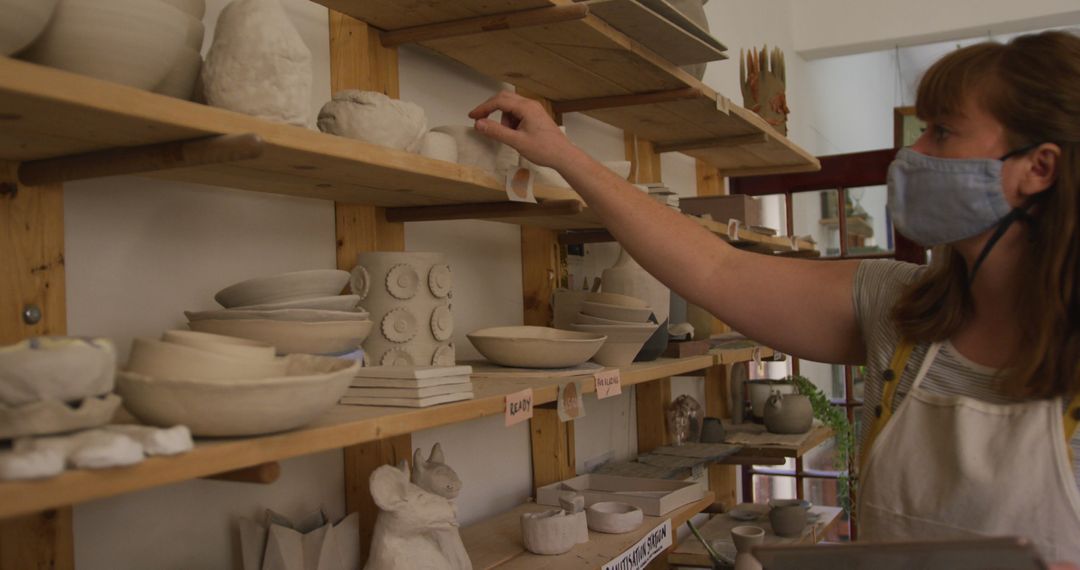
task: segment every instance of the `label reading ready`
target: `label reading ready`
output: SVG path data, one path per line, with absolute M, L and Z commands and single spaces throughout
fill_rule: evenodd
M 533 417 L 533 390 L 530 388 L 518 392 L 506 395 L 505 400 L 505 425 L 510 426 L 529 419 Z
M 621 394 L 621 378 L 619 369 L 611 369 L 598 372 L 594 374 L 595 382 L 595 391 L 598 399 L 602 399 Z
M 653 560 L 671 546 L 673 542 L 671 522 L 669 518 L 651 531 L 635 545 L 602 567 L 602 570 L 638 570 L 643 569 Z

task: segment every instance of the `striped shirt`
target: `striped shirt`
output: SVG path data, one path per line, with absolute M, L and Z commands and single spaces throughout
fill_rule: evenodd
M 914 280 L 923 270 L 922 266 L 889 260 L 865 260 L 860 263 L 854 278 L 853 291 L 854 310 L 862 332 L 867 357 L 864 390 L 864 403 L 859 437 L 861 446 L 865 442 L 875 418 L 874 410 L 881 403 L 884 383 L 881 375 L 888 367 L 900 339 L 899 333 L 890 317 L 892 308 L 899 298 L 905 285 Z M 995 404 L 1005 404 L 1018 401 L 1001 392 L 995 369 L 977 364 L 960 354 L 950 342 L 946 340 L 920 387 L 928 392 L 946 395 L 965 396 Z M 914 348 L 896 391 L 893 406 L 894 412 L 908 393 L 929 348 L 929 344 L 920 344 Z M 1073 472 L 1080 487 L 1080 429 L 1071 440 L 1074 461 Z M 1055 432 L 1047 437 L 1064 437 Z

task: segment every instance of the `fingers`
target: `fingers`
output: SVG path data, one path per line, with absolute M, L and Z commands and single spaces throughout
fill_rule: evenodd
M 521 132 L 489 119 L 481 118 L 476 121 L 475 127 L 477 131 L 497 141 L 511 146 L 517 148 L 524 136 Z
M 516 115 L 520 116 L 520 110 L 529 100 L 516 94 L 506 91 L 502 91 L 479 105 L 469 113 L 469 117 L 473 119 L 478 119 L 485 118 L 495 111 L 511 112 Z

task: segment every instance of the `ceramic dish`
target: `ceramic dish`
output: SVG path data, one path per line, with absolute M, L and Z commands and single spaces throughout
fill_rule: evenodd
M 223 354 L 204 349 L 175 343 L 143 338 L 136 338 L 133 343 L 129 360 L 125 370 L 137 374 L 172 380 L 196 380 L 213 381 L 252 380 L 285 375 L 286 363 L 283 359 L 274 358 L 268 359 L 243 357 Z
M 316 297 L 273 303 L 233 307 L 234 310 L 265 311 L 291 309 L 302 309 L 336 311 L 351 311 L 356 310 L 361 299 L 359 295 L 336 295 L 321 297 Z
M 185 311 L 185 315 L 189 321 L 214 320 L 261 319 L 280 321 L 323 322 L 338 321 L 358 321 L 369 320 L 370 314 L 365 311 L 339 311 L 308 309 L 248 310 L 240 309 L 226 309 L 196 312 Z
M 231 357 L 269 361 L 275 357 L 275 348 L 270 345 L 248 339 L 187 330 L 171 330 L 163 333 L 162 338 L 164 342 L 174 343 Z
M 570 325 L 572 330 L 606 336 L 607 340 L 592 358 L 596 362 L 605 366 L 619 367 L 631 364 L 645 343 L 657 329 L 659 325 L 654 323 L 639 324 L 603 325 L 575 324 Z
M 117 385 L 127 409 L 144 423 L 164 427 L 186 425 L 195 436 L 246 436 L 278 432 L 296 428 L 307 424 L 335 405 L 347 389 L 360 363 L 354 361 L 309 355 L 291 355 L 286 358 L 288 368 L 286 376 L 241 383 L 230 383 L 166 380 L 125 372 L 118 374 Z
M 592 530 L 605 533 L 618 534 L 630 532 L 640 527 L 643 522 L 643 514 L 642 509 L 627 503 L 612 501 L 594 503 L 586 508 L 588 527 Z
M 187 14 L 201 21 L 205 15 L 206 7 L 206 0 L 160 0 L 173 6 Z
M 727 512 L 726 514 L 733 519 L 738 521 L 747 522 L 756 521 L 761 517 L 761 513 L 753 510 L 746 509 L 734 508 Z
M 633 323 L 625 321 L 620 321 L 596 317 L 582 313 L 578 313 L 574 319 L 573 324 L 604 325 L 637 325 L 641 323 Z
M 113 388 L 116 364 L 115 350 L 111 341 L 104 339 L 87 339 L 64 337 L 39 337 L 25 340 L 12 345 L 0 347 L 0 403 L 9 406 L 21 406 L 44 400 L 77 401 L 111 392 Z
M 589 293 L 585 295 L 585 300 L 589 302 L 603 304 L 644 309 L 649 307 L 644 300 L 631 296 L 613 293 L 597 292 L 599 293 Z
M 652 314 L 652 310 L 648 308 L 638 308 L 585 301 L 581 303 L 581 312 L 593 316 L 611 320 L 632 323 L 643 323 L 647 322 Z
M 0 403 L 0 439 L 8 439 L 20 437 L 53 434 L 98 427 L 110 423 L 122 399 L 115 394 L 110 393 L 103 396 L 86 398 L 73 405 L 57 400 L 43 400 L 20 406 L 8 406 Z
M 504 366 L 530 368 L 565 368 L 577 366 L 589 360 L 601 347 L 606 339 L 604 335 L 533 326 L 511 326 L 480 329 L 466 335 L 479 352 L 491 362 Z
M 250 339 L 276 346 L 278 354 L 302 353 L 307 354 L 342 354 L 351 352 L 361 345 L 372 329 L 372 321 L 333 321 L 323 322 L 279 321 L 260 319 L 238 319 L 234 320 L 205 320 L 189 322 L 189 325 L 193 330 Z
M 45 29 L 56 7 L 57 0 L 0 0 L 0 13 L 5 15 L 0 21 L 0 55 L 8 55 L 16 53 L 32 43 L 35 38 Z
M 221 290 L 215 294 L 215 300 L 226 308 L 244 307 L 327 296 L 340 294 L 350 278 L 349 272 L 338 270 L 307 270 L 251 279 L 234 284 Z

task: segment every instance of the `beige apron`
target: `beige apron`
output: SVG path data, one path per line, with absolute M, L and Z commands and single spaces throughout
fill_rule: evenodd
M 894 357 L 892 369 L 886 373 L 887 383 L 879 420 L 871 431 L 870 451 L 863 465 L 859 498 L 860 540 L 873 541 L 962 539 L 991 536 L 1025 536 L 1034 543 L 1046 561 L 1069 561 L 1080 565 L 1080 496 L 1061 434 L 1071 435 L 1076 421 L 1065 422 L 1061 398 L 1004 405 L 991 404 L 965 396 L 942 396 L 919 388 L 942 345 L 938 342 L 930 347 L 909 393 L 897 409 L 893 421 L 885 422 L 906 358 Z M 910 353 L 910 344 L 896 351 Z

